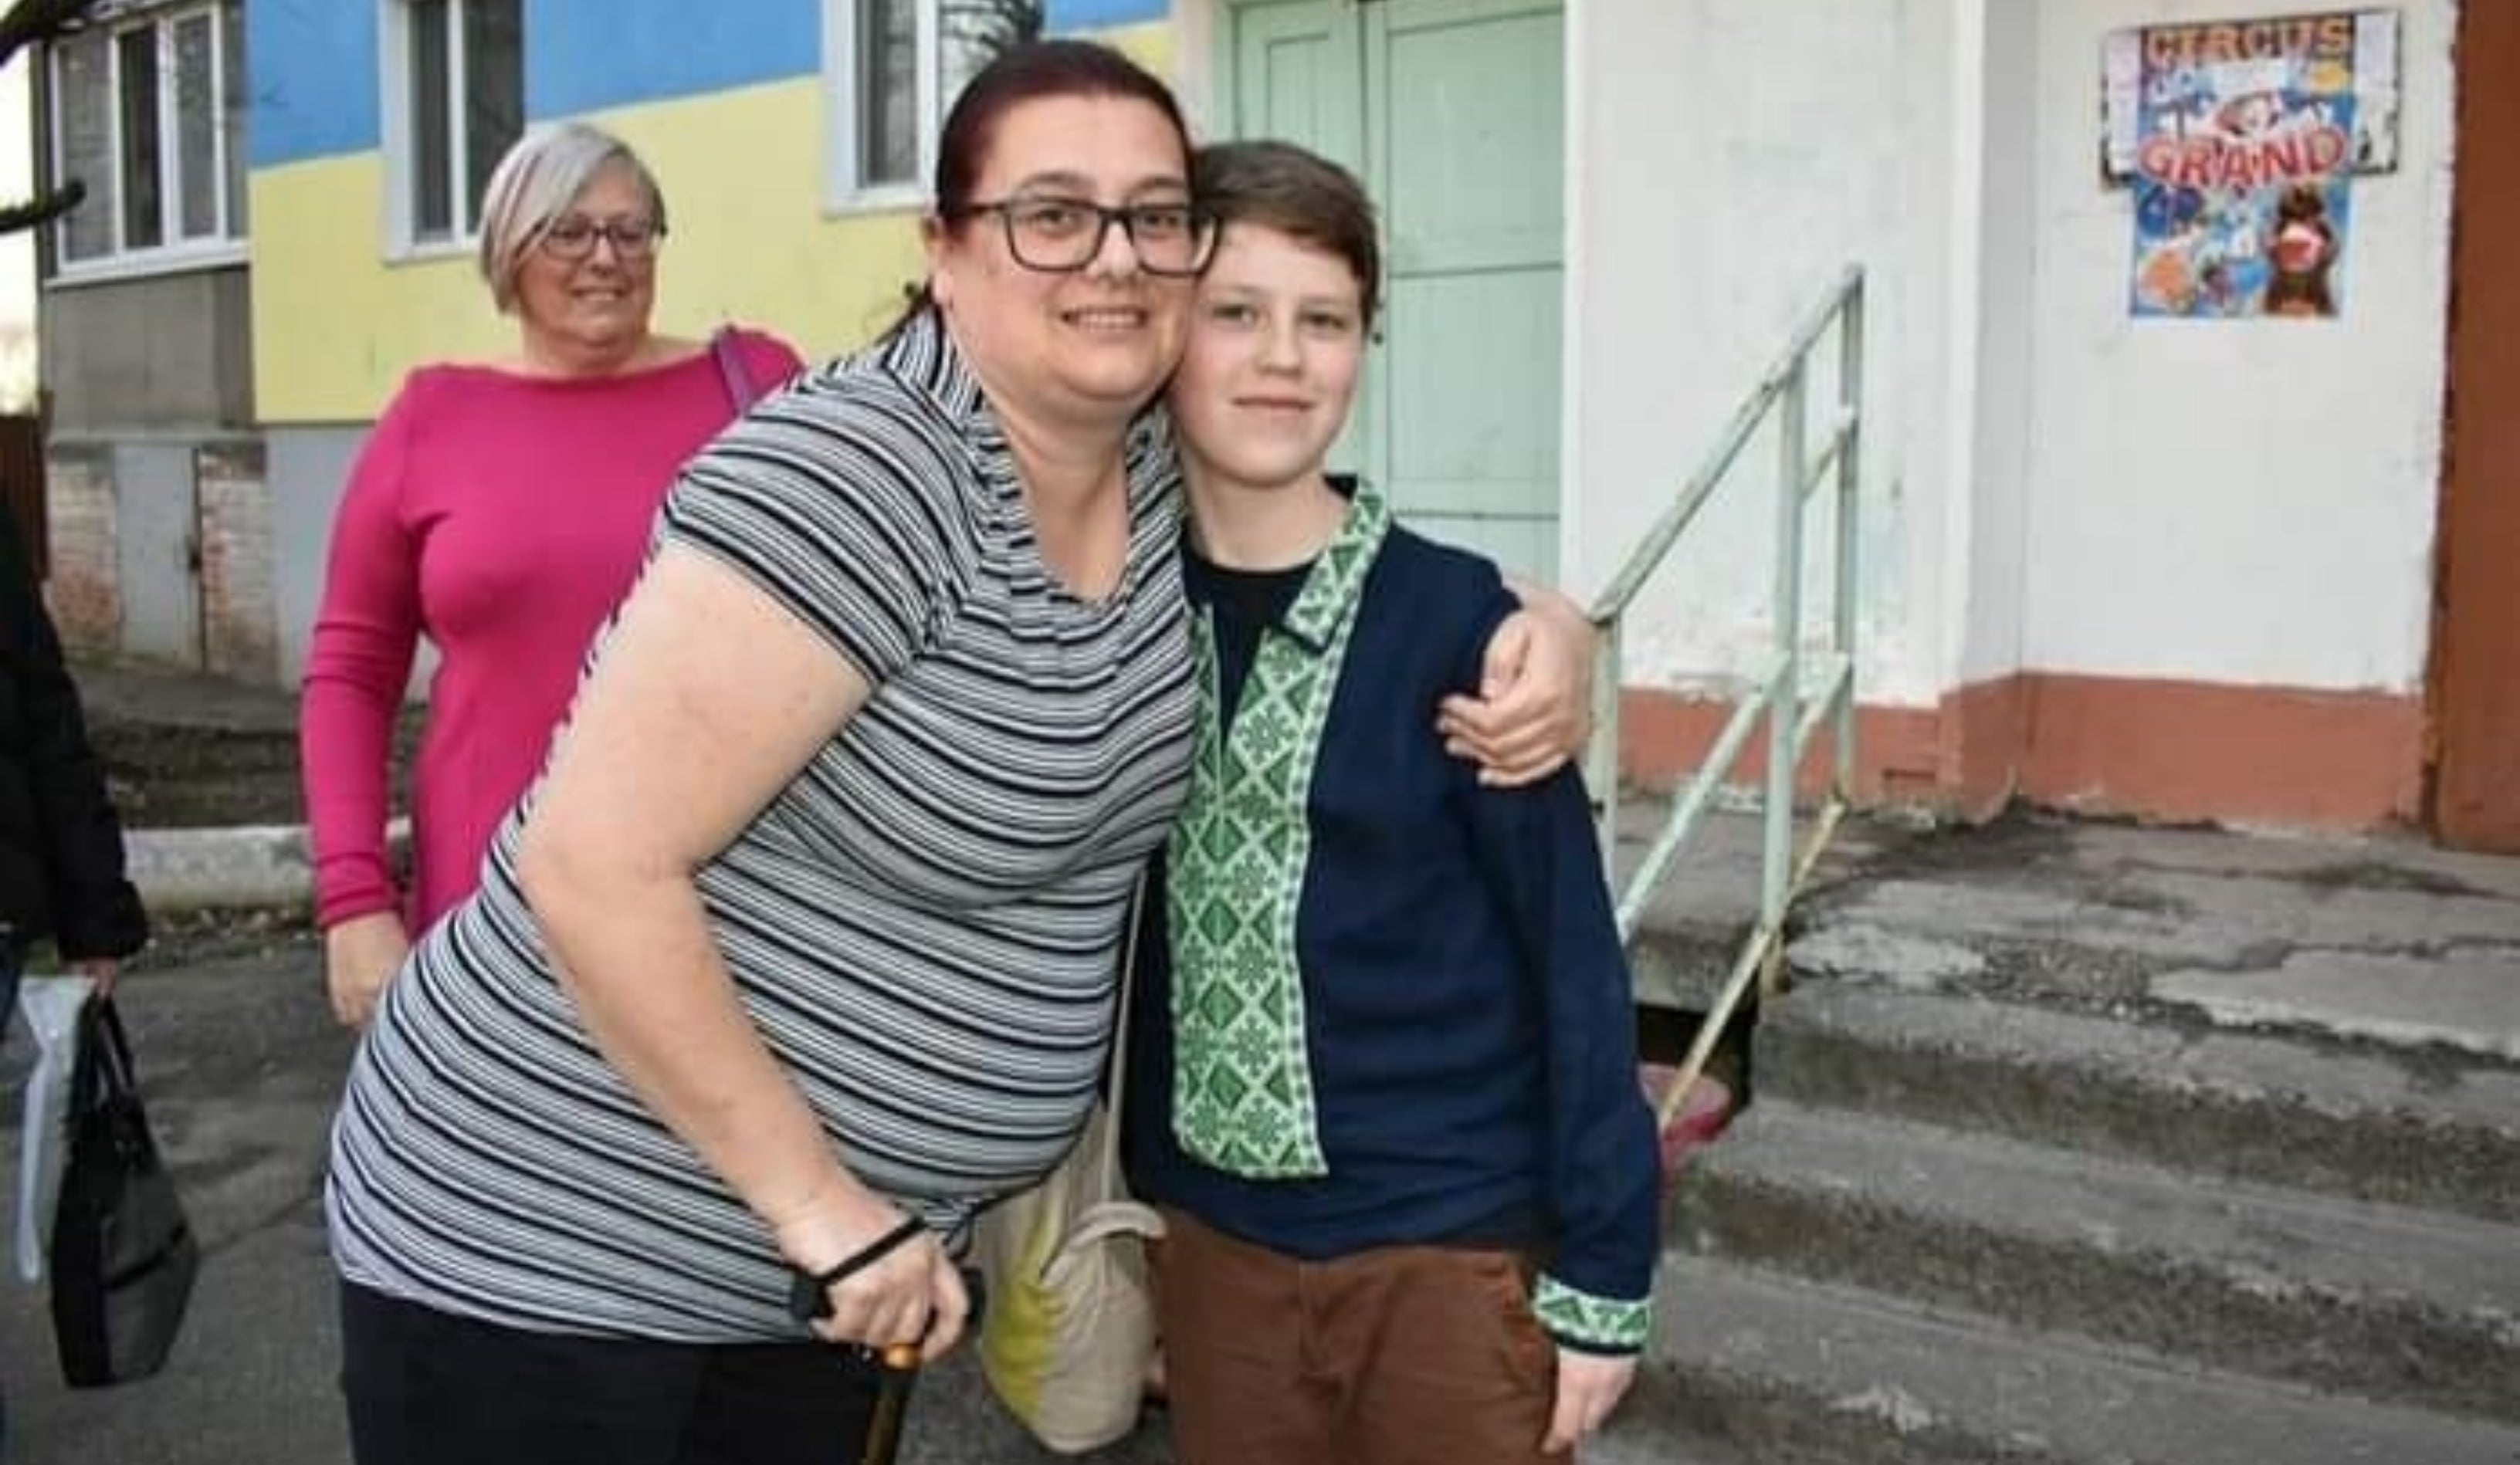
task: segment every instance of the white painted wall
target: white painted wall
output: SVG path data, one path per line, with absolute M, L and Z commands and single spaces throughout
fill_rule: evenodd
M 1579 593 L 1598 589 L 1675 493 L 1815 295 L 1850 260 L 1870 273 L 1867 473 L 1872 497 L 1862 524 L 1864 693 L 1868 701 L 1930 702 L 1943 683 L 1941 517 L 1951 458 L 1936 402 L 1948 371 L 1952 89 L 1951 5 L 1889 0 L 1571 0 L 1568 13 L 1575 185 L 1570 202 L 1569 505 L 1564 561 Z M 1772 514 L 1753 491 L 1768 481 L 1775 447 L 1763 436 L 1733 503 L 1720 504 L 1633 612 L 1627 646 L 1627 682 L 1688 687 L 1747 669 L 1766 639 Z M 1813 611 L 1825 614 L 1823 582 L 1810 579 Z
M 2358 181 L 2340 321 L 2138 324 L 2127 315 L 2132 196 L 2097 182 L 2100 38 L 2119 25 L 2334 8 L 2273 0 L 1569 0 L 1573 135 L 1568 564 L 1579 591 L 1603 584 L 1776 349 L 1814 285 L 1850 257 L 1873 271 L 1862 689 L 1867 701 L 1923 705 L 1958 688 L 2025 670 L 2408 692 L 2422 682 L 2440 447 L 2455 0 L 2405 0 L 2401 170 Z M 1685 688 L 1749 665 L 1768 596 L 1766 519 L 1734 511 L 1646 594 L 1630 631 L 1627 681 Z
M 2037 461 L 2030 429 L 2034 351 L 2039 330 L 2034 298 L 2039 118 L 2044 108 L 2037 66 L 2038 12 L 2013 0 L 1954 0 L 1953 125 L 1945 138 L 1952 173 L 1946 374 L 1931 387 L 1931 412 L 1951 452 L 1949 469 L 1921 479 L 1939 485 L 1942 559 L 1939 686 L 1946 689 L 2001 679 L 2022 671 L 2029 583 L 2025 565 L 2030 476 Z
M 2337 321 L 2136 322 L 2127 316 L 2131 195 L 2100 188 L 2092 165 L 2097 59 L 2103 33 L 2124 24 L 2336 8 L 2247 0 L 2050 0 L 2041 6 L 2037 237 L 2025 658 L 2041 670 L 2404 692 L 2419 689 L 2424 673 L 2443 402 L 2453 85 L 2454 0 L 2403 0 L 2401 165 L 2396 173 L 2356 179 Z

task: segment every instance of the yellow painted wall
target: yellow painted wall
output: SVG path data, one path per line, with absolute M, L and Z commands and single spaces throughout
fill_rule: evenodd
M 729 319 L 774 331 L 811 359 L 853 348 L 887 325 L 922 273 L 914 208 L 832 214 L 826 209 L 824 94 L 820 77 L 812 77 L 596 114 L 588 119 L 620 135 L 646 158 L 665 191 L 673 229 L 659 266 L 656 328 L 665 333 L 697 335 Z M 256 395 L 262 421 L 279 424 L 372 421 L 409 368 L 434 360 L 495 358 L 515 350 L 515 323 L 496 314 L 470 253 L 389 261 L 385 258 L 382 155 L 367 154 L 258 170 L 250 177 Z M 1159 74 L 1170 74 L 1170 24 L 1153 22 L 1112 30 L 1102 36 Z
M 820 87 L 808 79 L 591 117 L 620 135 L 648 161 L 666 193 L 673 230 L 659 263 L 656 328 L 663 333 L 697 335 L 729 319 L 773 330 L 810 358 L 860 344 L 888 323 L 921 269 L 913 209 L 826 215 Z M 373 154 L 259 171 L 252 178 L 256 401 L 267 423 L 371 421 L 410 367 L 434 360 L 499 357 L 516 349 L 515 322 L 497 315 L 470 253 L 392 261 L 382 258 L 382 160 Z
M 1177 74 L 1173 69 L 1174 29 L 1168 21 L 1155 21 L 1133 25 L 1114 27 L 1099 33 L 1094 37 L 1122 51 L 1156 75 L 1177 80 Z

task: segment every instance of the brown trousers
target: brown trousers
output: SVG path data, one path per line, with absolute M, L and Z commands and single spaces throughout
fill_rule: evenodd
M 1168 1237 L 1160 1249 L 1160 1312 L 1171 1417 L 1179 1465 L 1563 1465 L 1567 1457 L 1540 1451 L 1554 1400 L 1555 1350 L 1531 1313 L 1526 1266 L 1505 1251 L 1415 1246 L 1381 1248 L 1323 1263 L 1305 1262 L 1235 1239 L 1167 1207 Z

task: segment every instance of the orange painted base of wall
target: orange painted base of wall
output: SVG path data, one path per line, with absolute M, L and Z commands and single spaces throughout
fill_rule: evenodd
M 2358 830 L 2414 823 L 2422 807 L 2424 709 L 2418 696 L 2034 673 L 1974 685 L 1948 695 L 1934 709 L 1863 706 L 1858 715 L 1857 797 L 1866 803 L 1921 804 L 1966 821 L 1989 818 L 2014 799 L 2070 812 L 2170 822 L 2240 822 Z M 1700 764 L 1730 715 L 1730 706 L 1633 688 L 1622 694 L 1622 770 L 1630 780 L 1646 787 L 1671 787 Z M 1824 739 L 1808 755 L 1796 780 L 1808 793 L 1824 785 L 1827 754 Z M 1765 777 L 1762 736 L 1731 780 L 1746 786 Z

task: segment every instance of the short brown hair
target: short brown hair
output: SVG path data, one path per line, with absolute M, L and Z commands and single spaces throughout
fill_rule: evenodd
M 1299 146 L 1280 141 L 1238 141 L 1207 145 L 1193 155 L 1192 173 L 1193 198 L 1224 235 L 1241 221 L 1273 229 L 1335 256 L 1348 265 L 1357 280 L 1365 325 L 1372 327 L 1379 306 L 1380 259 L 1376 212 L 1362 184 L 1345 168 Z

